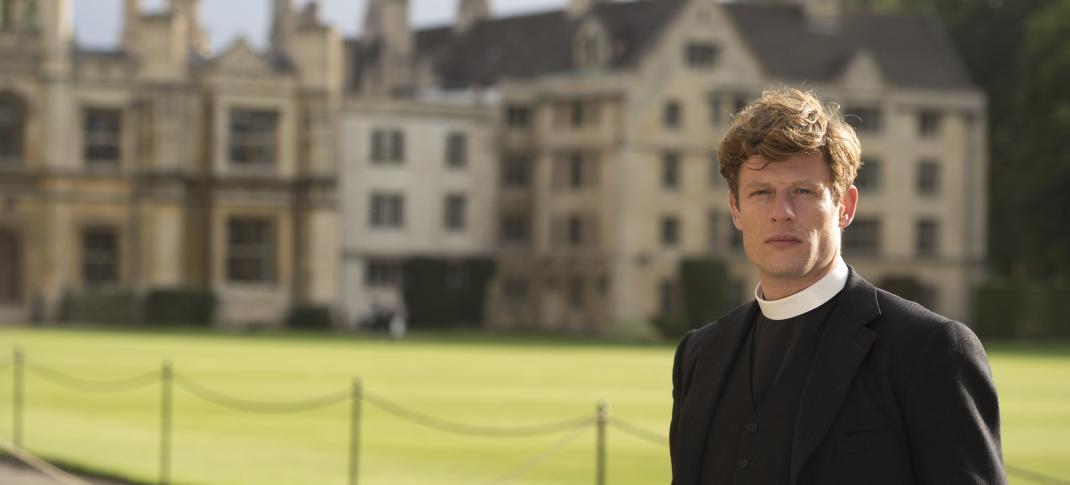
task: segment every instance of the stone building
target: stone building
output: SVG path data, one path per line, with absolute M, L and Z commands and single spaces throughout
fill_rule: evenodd
M 65 295 L 130 290 L 141 294 L 155 288 L 211 289 L 219 299 L 217 319 L 224 324 L 281 320 L 293 306 L 336 303 L 337 261 L 335 131 L 344 75 L 343 44 L 335 30 L 318 22 L 315 1 L 297 13 L 286 0 L 274 0 L 270 50 L 261 54 L 240 40 L 215 57 L 207 54 L 207 37 L 197 22 L 201 0 L 171 0 L 165 12 L 146 15 L 139 11 L 137 0 L 124 0 L 122 43 L 114 52 L 82 51 L 72 40 L 70 0 L 4 0 L 0 12 L 0 307 L 5 321 L 55 316 Z
M 710 255 L 727 261 L 746 299 L 758 278 L 743 256 L 727 205 L 728 193 L 712 155 L 734 112 L 765 89 L 787 85 L 807 87 L 842 106 L 861 136 L 866 164 L 859 181 L 863 193 L 857 219 L 845 235 L 845 257 L 867 278 L 899 289 L 954 318 L 967 319 L 970 287 L 979 279 L 986 257 L 986 180 L 985 97 L 968 76 L 946 34 L 935 20 L 922 15 L 881 15 L 844 11 L 835 0 L 721 3 L 714 0 L 571 0 L 563 10 L 492 19 L 487 0 L 462 0 L 454 25 L 411 31 L 401 25 L 407 0 L 373 0 L 369 16 L 394 22 L 348 45 L 350 94 L 398 99 L 398 110 L 411 113 L 428 100 L 464 96 L 493 103 L 497 179 L 494 253 L 498 263 L 487 324 L 495 326 L 539 326 L 597 332 L 617 324 L 675 312 L 679 301 L 678 265 L 682 257 Z

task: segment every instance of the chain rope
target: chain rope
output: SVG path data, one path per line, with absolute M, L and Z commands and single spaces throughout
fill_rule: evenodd
M 25 367 L 35 374 L 55 384 L 78 391 L 94 393 L 115 393 L 133 391 L 156 383 L 160 377 L 158 372 L 152 371 L 128 378 L 112 380 L 90 380 L 74 376 L 37 363 L 27 359 Z
M 660 433 L 648 430 L 616 417 L 612 417 L 608 420 L 608 424 L 616 429 L 632 436 L 658 445 L 665 446 L 669 446 L 668 437 Z
M 568 445 L 580 437 L 588 428 L 594 424 L 594 418 L 588 418 L 583 422 L 577 423 L 572 432 L 567 434 L 550 446 L 529 460 L 503 475 L 486 483 L 490 485 L 504 484 L 521 477 L 550 458 L 558 453 Z
M 591 417 L 576 418 L 535 425 L 507 427 L 498 427 L 474 425 L 441 419 L 408 408 L 365 391 L 363 395 L 365 401 L 392 415 L 423 426 L 445 432 L 470 436 L 491 437 L 530 437 L 560 433 L 591 422 Z
M 349 390 L 341 391 L 314 398 L 291 401 L 260 401 L 236 398 L 208 388 L 200 384 L 180 373 L 174 372 L 174 382 L 180 387 L 200 398 L 223 407 L 249 412 L 265 414 L 280 414 L 304 412 L 319 409 L 346 402 L 353 398 L 353 392 Z

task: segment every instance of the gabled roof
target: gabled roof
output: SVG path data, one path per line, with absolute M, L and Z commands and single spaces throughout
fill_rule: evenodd
M 968 89 L 976 87 L 943 28 L 935 18 L 920 14 L 886 14 L 848 13 L 841 19 L 837 31 L 823 32 L 811 28 L 802 8 L 796 5 L 774 6 L 732 2 L 723 6 L 745 42 L 756 55 L 769 76 L 786 80 L 819 82 L 836 80 L 851 61 L 863 50 L 872 55 L 888 83 L 902 87 L 941 89 Z
M 417 62 L 429 61 L 441 87 L 449 89 L 488 85 L 504 79 L 531 78 L 540 75 L 574 70 L 573 52 L 574 38 L 582 22 L 592 17 L 603 24 L 610 36 L 612 55 L 608 65 L 611 69 L 632 66 L 655 40 L 686 0 L 637 0 L 626 2 L 608 2 L 595 5 L 588 17 L 571 18 L 562 10 L 476 22 L 467 32 L 457 33 L 450 25 L 415 32 L 415 45 Z M 350 43 L 350 59 L 355 62 L 355 75 L 377 59 L 377 46 L 365 39 Z

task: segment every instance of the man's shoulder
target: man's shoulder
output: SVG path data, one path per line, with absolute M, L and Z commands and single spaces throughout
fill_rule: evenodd
M 886 336 L 894 336 L 911 341 L 928 340 L 939 334 L 960 338 L 977 339 L 973 331 L 966 325 L 933 311 L 914 301 L 906 299 L 887 291 L 877 288 L 876 293 L 877 300 L 880 310 L 880 315 L 870 324 L 870 328 Z
M 753 311 L 755 304 L 754 300 L 749 302 L 742 304 L 713 321 L 703 326 L 690 330 L 684 338 L 684 342 L 692 346 L 696 346 L 709 340 L 714 339 L 725 330 L 734 326 L 745 323 L 748 317 L 749 312 Z

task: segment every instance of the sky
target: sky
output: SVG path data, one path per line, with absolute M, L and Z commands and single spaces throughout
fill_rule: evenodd
M 209 33 L 213 50 L 218 53 L 235 41 L 238 36 L 244 36 L 256 46 L 264 47 L 269 29 L 269 13 L 271 0 L 202 0 L 201 24 Z M 102 49 L 112 48 L 117 45 L 120 33 L 122 0 L 72 0 L 76 40 L 84 47 Z M 333 25 L 346 36 L 352 36 L 358 32 L 362 23 L 366 0 L 320 0 L 321 19 Z M 440 25 L 452 21 L 459 0 L 410 0 L 410 18 L 416 26 Z M 521 13 L 562 8 L 568 0 L 490 0 L 492 13 L 496 16 L 516 15 Z M 162 11 L 167 0 L 141 0 L 143 12 Z M 309 0 L 293 0 L 297 7 L 305 5 Z

